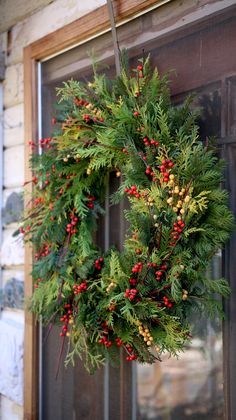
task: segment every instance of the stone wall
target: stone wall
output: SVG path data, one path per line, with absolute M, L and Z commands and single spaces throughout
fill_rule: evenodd
M 19 420 L 23 418 L 23 343 L 24 321 L 23 301 L 24 287 L 24 250 L 21 240 L 12 238 L 12 234 L 17 226 L 17 221 L 22 211 L 23 203 L 22 187 L 24 180 L 24 112 L 23 48 L 32 42 L 76 19 L 98 7 L 104 4 L 106 0 L 90 0 L 83 2 L 76 0 L 35 0 L 31 1 L 19 0 L 16 7 L 16 0 L 2 0 L 0 4 L 1 11 L 0 16 L 0 53 L 4 52 L 5 66 L 5 79 L 2 84 L 3 90 L 3 116 L 0 120 L 3 130 L 0 129 L 0 141 L 3 146 L 3 160 L 0 164 L 0 169 L 3 162 L 2 223 L 2 239 L 0 257 L 1 268 L 0 291 L 0 341 L 1 345 L 0 362 L 0 420 Z M 1 139 L 1 131 L 3 131 L 3 139 Z

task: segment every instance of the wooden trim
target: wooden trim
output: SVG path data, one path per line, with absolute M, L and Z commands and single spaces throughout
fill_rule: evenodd
M 87 39 L 109 29 L 111 27 L 109 17 L 107 6 L 105 5 L 97 9 L 70 23 L 38 40 L 30 45 L 31 53 L 31 57 L 37 60 L 41 60 L 66 49 Z M 136 14 L 141 12 L 151 7 L 157 7 L 174 0 L 113 0 L 114 13 L 116 17 L 116 23 L 129 18 L 130 18 Z
M 24 348 L 24 420 L 36 420 L 38 417 L 38 356 L 38 327 L 32 314 L 27 309 L 25 312 L 25 325 Z M 27 181 L 32 178 L 32 173 L 29 166 L 30 152 L 30 148 L 28 144 L 29 140 L 37 135 L 37 69 L 36 62 L 31 57 L 31 49 L 27 48 L 24 52 L 24 100 L 25 105 L 24 109 L 25 127 L 25 180 Z M 33 289 L 31 273 L 32 269 L 32 248 L 28 243 L 25 248 L 25 293 L 26 303 L 32 294 L 32 289 Z M 26 187 L 25 207 L 30 207 L 29 203 L 32 192 L 32 184 L 28 183 Z

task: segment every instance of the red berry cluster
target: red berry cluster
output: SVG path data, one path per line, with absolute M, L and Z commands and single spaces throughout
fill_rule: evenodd
M 21 227 L 19 228 L 19 232 L 23 234 L 25 234 L 30 231 L 31 227 L 30 225 L 27 225 L 25 229 Z
M 64 337 L 66 334 L 68 330 L 68 325 L 69 321 L 72 317 L 72 311 L 71 306 L 68 302 L 68 304 L 64 304 L 64 309 L 68 311 L 60 318 L 60 322 L 64 324 L 62 327 L 62 332 L 60 334 L 61 337 Z
M 137 283 L 137 279 L 133 278 L 131 278 L 130 277 L 129 282 L 132 286 L 135 286 Z
M 174 164 L 169 158 L 168 160 L 164 160 L 162 161 L 162 165 L 160 167 L 160 172 L 162 173 L 163 177 L 161 181 L 164 182 L 169 182 L 169 178 L 170 172 L 169 173 L 168 168 L 172 168 L 174 165 Z
M 74 295 L 77 295 L 82 293 L 82 292 L 87 290 L 87 282 L 85 281 L 84 280 L 81 284 L 77 285 L 73 285 L 74 293 Z
M 138 193 L 137 188 L 134 184 L 133 186 L 130 187 L 132 188 L 127 188 L 127 186 L 124 190 L 125 192 L 130 195 L 134 195 L 136 198 L 140 198 L 142 196 Z
M 137 293 L 138 293 L 137 289 L 126 289 L 125 294 L 124 292 L 124 297 L 129 299 L 131 301 L 135 299 Z
M 104 258 L 100 257 L 100 258 L 96 260 L 94 266 L 95 264 L 95 269 L 100 270 L 101 270 L 102 266 L 103 261 L 104 263 Z
M 123 344 L 123 342 L 119 337 L 115 339 L 115 340 L 117 344 L 117 346 L 121 347 Z
M 112 343 L 113 342 L 107 339 L 109 338 L 105 335 L 101 337 L 98 341 L 99 343 L 103 344 L 107 347 L 109 347 L 107 348 L 111 347 Z
M 67 224 L 66 231 L 72 235 L 76 233 L 77 232 L 76 228 L 75 228 L 77 224 L 79 219 L 77 218 L 79 217 L 75 216 L 71 211 L 70 215 L 70 219 L 71 219 L 70 223 Z
M 74 104 L 79 107 L 80 106 L 86 105 L 85 106 L 89 103 L 87 103 L 83 100 L 77 97 L 75 97 L 74 100 Z
M 84 107 L 88 109 L 90 109 L 92 106 L 92 104 L 81 99 L 77 97 L 75 97 L 74 100 L 74 104 L 79 107 Z M 89 124 L 92 119 L 94 122 L 98 121 L 102 122 L 105 120 L 102 118 L 97 119 L 96 117 L 94 117 L 92 118 L 90 115 L 86 114 L 83 115 L 83 120 Z M 78 129 L 82 128 L 80 127 L 82 126 L 78 126 Z M 93 113 L 93 111 L 91 108 L 91 112 Z
M 87 199 L 90 201 L 87 203 L 87 207 L 91 209 L 95 208 L 94 207 L 94 202 L 96 199 L 96 197 L 92 196 L 88 195 L 90 196 L 87 196 Z
M 33 149 L 36 145 L 34 141 L 28 141 L 28 143 L 32 148 Z
M 173 231 L 171 233 L 172 237 L 172 241 L 170 243 L 171 246 L 175 246 L 178 239 L 179 239 L 180 235 L 182 232 L 185 226 L 185 224 L 182 220 L 178 220 L 180 221 L 174 223 L 173 226 Z
M 136 264 L 135 264 L 133 268 L 132 269 L 132 273 L 139 273 L 141 272 L 143 268 L 143 264 L 140 262 Z
M 133 353 L 133 349 L 132 346 L 128 345 L 126 347 L 128 352 L 131 354 L 125 358 L 127 359 L 125 360 L 129 361 L 136 360 L 137 358 L 137 356 Z
M 87 123 L 89 123 L 91 119 L 90 116 L 91 115 L 85 114 L 83 116 L 83 120 Z
M 157 177 L 156 179 L 155 174 L 152 170 L 150 165 L 148 165 L 145 172 L 148 176 L 152 176 L 154 182 L 157 181 Z
M 33 205 L 36 206 L 39 204 L 44 202 L 44 198 L 43 197 L 39 197 L 35 199 Z
M 148 262 L 148 267 L 152 267 L 156 268 L 157 266 L 157 264 L 155 263 Z
M 122 151 L 124 154 L 128 155 L 129 154 L 126 148 L 123 148 Z
M 108 327 L 107 322 L 103 322 L 102 321 L 101 326 L 103 329 L 103 334 L 102 332 L 101 337 L 98 341 L 99 343 L 103 344 L 107 347 L 111 347 L 112 343 L 113 342 L 108 339 Z
M 169 308 L 171 308 L 173 305 L 174 304 L 170 302 L 168 297 L 167 296 L 163 296 L 163 301 L 165 306 Z
M 167 266 L 165 263 L 160 266 L 160 270 L 159 270 L 155 272 L 156 280 L 159 280 L 157 281 L 161 280 L 161 278 L 166 270 L 167 270 Z
M 50 254 L 50 252 L 49 245 L 45 244 L 44 244 L 42 248 L 39 252 L 35 254 L 35 258 L 36 262 L 40 257 L 45 257 Z
M 39 141 L 41 148 L 45 148 L 45 147 L 49 149 L 49 148 L 53 147 L 50 145 L 50 143 L 52 140 L 52 138 L 48 137 L 49 138 L 40 139 Z
M 42 280 L 42 278 L 38 278 L 35 284 L 34 285 L 35 288 L 37 289 L 39 286 L 39 284 Z
M 159 144 L 159 142 L 153 139 L 148 140 L 150 139 L 146 136 L 146 137 L 143 138 L 143 141 L 146 147 L 151 146 L 156 146 L 156 148 Z
M 35 175 L 32 179 L 32 182 L 35 186 L 38 182 L 38 179 Z

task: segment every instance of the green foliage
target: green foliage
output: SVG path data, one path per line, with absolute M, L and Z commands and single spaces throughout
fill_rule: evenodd
M 108 358 L 113 365 L 119 361 L 120 345 L 127 354 L 127 359 L 153 363 L 164 350 L 175 356 L 189 339 L 189 321 L 192 310 L 207 311 L 212 317 L 217 312 L 222 314 L 221 302 L 214 295 L 228 297 L 229 288 L 225 279 L 213 280 L 206 278 L 205 273 L 210 259 L 225 242 L 233 228 L 233 219 L 227 205 L 227 193 L 220 189 L 223 164 L 217 160 L 214 150 L 206 149 L 200 141 L 194 113 L 190 111 L 191 97 L 179 108 L 171 106 L 167 78 L 160 78 L 156 69 L 151 72 L 149 59 L 140 63 L 130 76 L 125 66 L 120 77 L 112 81 L 95 71 L 94 79 L 89 85 L 70 80 L 59 89 L 55 130 L 51 138 L 41 140 L 42 153 L 37 155 L 34 143 L 31 164 L 33 172 L 33 195 L 18 233 L 23 233 L 26 241 L 31 241 L 35 251 L 35 262 L 32 273 L 36 287 L 29 306 L 44 323 L 61 325 L 62 340 L 69 340 L 69 350 L 66 363 L 73 362 L 75 354 L 79 356 L 89 371 L 93 372 Z M 96 244 L 97 221 L 104 214 L 105 200 L 118 204 L 126 196 L 130 202 L 123 215 L 129 223 L 123 251 L 112 249 L 103 252 Z M 107 198 L 109 174 L 115 172 L 120 181 L 117 189 Z M 152 350 L 153 346 L 159 349 L 156 357 Z

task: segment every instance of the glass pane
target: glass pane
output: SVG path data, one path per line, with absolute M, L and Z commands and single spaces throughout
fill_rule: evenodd
M 181 354 L 179 360 L 172 358 L 168 358 L 167 354 L 163 356 L 162 363 L 158 362 L 151 366 L 145 365 L 137 365 L 137 376 L 139 420 L 200 420 L 222 420 L 223 416 L 223 369 L 222 336 L 221 324 L 219 320 L 212 321 L 203 318 L 199 321 L 197 318 L 193 320 L 194 327 L 192 344 L 187 347 L 185 353 Z M 221 253 L 213 258 L 211 270 L 213 278 L 219 278 L 221 275 Z
M 227 85 L 229 101 L 229 106 L 228 113 L 229 111 L 228 120 L 227 134 L 230 135 L 235 136 L 236 134 L 236 77 L 232 77 L 227 80 Z

